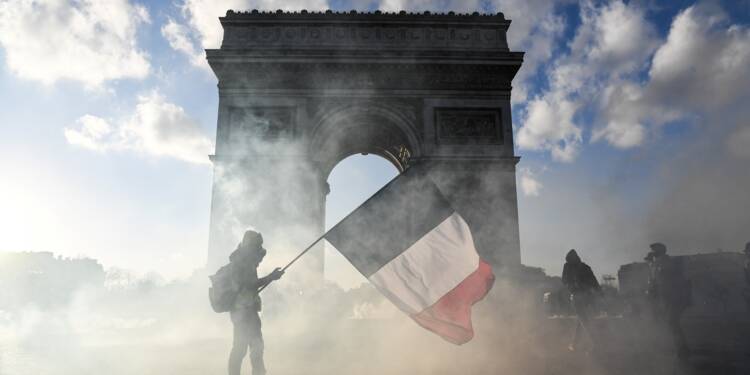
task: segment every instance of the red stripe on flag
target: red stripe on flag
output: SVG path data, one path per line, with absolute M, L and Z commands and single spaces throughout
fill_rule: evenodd
M 490 265 L 480 259 L 479 265 L 477 269 L 452 290 L 439 299 L 434 305 L 411 317 L 423 327 L 434 332 L 449 342 L 460 345 L 470 341 L 474 335 L 471 318 L 471 306 L 482 299 L 492 287 L 495 278 Z

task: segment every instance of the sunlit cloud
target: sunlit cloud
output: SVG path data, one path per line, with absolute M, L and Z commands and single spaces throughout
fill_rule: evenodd
M 581 104 L 557 95 L 549 95 L 542 98 L 536 98 L 528 103 L 525 113 L 523 125 L 517 133 L 517 143 L 521 149 L 534 150 L 549 150 L 556 161 L 572 162 L 577 156 L 582 140 L 582 128 L 573 121 L 573 117 Z
M 542 189 L 543 185 L 536 176 L 536 174 L 527 168 L 521 168 L 519 171 L 519 177 L 521 189 L 524 195 L 530 197 L 534 197 L 539 196 Z
M 581 5 L 581 23 L 569 45 L 571 52 L 558 58 L 549 69 L 550 88 L 530 101 L 522 114 L 521 126 L 518 132 L 518 144 L 521 149 L 549 151 L 555 160 L 567 162 L 575 160 L 583 143 L 583 133 L 589 126 L 576 116 L 582 110 L 596 104 L 602 88 L 625 77 L 635 74 L 644 68 L 657 45 L 658 38 L 653 25 L 647 20 L 644 10 L 636 6 L 615 1 L 599 6 L 588 2 Z M 624 148 L 640 144 L 644 138 L 642 128 L 621 121 L 612 123 L 614 127 L 594 134 L 595 139 L 604 138 L 617 147 Z
M 171 48 L 186 55 L 192 65 L 204 69 L 208 69 L 209 67 L 206 60 L 205 52 L 199 48 L 191 34 L 191 30 L 186 26 L 179 23 L 172 19 L 169 19 L 167 23 L 161 28 L 161 34 L 168 42 Z
M 143 6 L 133 4 L 127 0 L 100 1 L 32 0 L 10 0 L 0 2 L 0 45 L 5 51 L 5 61 L 10 71 L 22 78 L 48 84 L 63 80 L 80 82 L 89 88 L 98 88 L 108 81 L 124 79 L 143 79 L 150 73 L 149 55 L 137 45 L 137 32 L 140 25 L 150 22 L 149 14 Z
M 584 3 L 581 7 L 581 23 L 569 45 L 571 52 L 558 58 L 548 71 L 550 87 L 528 102 L 522 112 L 518 134 L 518 145 L 522 150 L 547 151 L 558 161 L 573 161 L 586 141 L 583 137 L 590 131 L 591 142 L 604 141 L 615 148 L 626 149 L 641 146 L 660 125 L 680 120 L 688 122 L 697 116 L 711 117 L 750 96 L 750 31 L 746 26 L 730 24 L 724 11 L 717 6 L 705 4 L 688 8 L 675 15 L 665 41 L 657 35 L 644 10 L 637 5 L 615 1 L 607 4 Z M 713 56 L 713 63 L 706 64 L 702 56 Z
M 113 125 L 108 120 L 89 114 L 80 117 L 76 122 L 76 126 L 65 128 L 64 134 L 69 144 L 91 150 L 104 153 L 110 151 L 129 151 L 150 156 L 167 157 L 198 164 L 209 164 L 208 155 L 213 151 L 213 143 L 203 132 L 197 122 L 188 115 L 182 107 L 166 101 L 157 91 L 146 95 L 140 96 L 134 112 L 130 117 L 117 121 Z

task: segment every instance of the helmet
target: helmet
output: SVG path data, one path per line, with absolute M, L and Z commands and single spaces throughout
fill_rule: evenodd
M 666 246 L 664 244 L 660 243 L 652 243 L 650 246 L 651 250 L 655 257 L 657 257 L 666 254 L 667 250 Z
M 252 230 L 247 230 L 243 236 L 242 240 L 238 245 L 237 249 L 230 254 L 230 261 L 238 261 L 253 260 L 258 263 L 266 254 L 266 249 L 262 248 L 263 239 L 261 234 Z
M 251 230 L 247 230 L 244 234 L 241 245 L 244 247 L 258 247 L 262 245 L 263 239 L 262 235 L 258 232 Z

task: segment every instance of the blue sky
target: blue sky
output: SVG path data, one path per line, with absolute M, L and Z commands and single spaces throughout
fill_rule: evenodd
M 522 157 L 518 177 L 523 262 L 559 275 L 565 251 L 576 247 L 598 273 L 614 273 L 620 264 L 640 260 L 650 242 L 664 241 L 677 253 L 740 249 L 750 237 L 747 233 L 750 183 L 750 125 L 747 104 L 750 97 L 750 1 L 569 1 L 507 0 L 431 1 L 409 0 L 341 1 L 309 0 L 219 1 L 199 0 L 153 1 L 119 0 L 111 2 L 0 0 L 0 251 L 51 251 L 67 256 L 92 256 L 109 266 L 145 272 L 153 270 L 170 277 L 184 276 L 205 263 L 212 171 L 205 154 L 211 154 L 217 114 L 217 81 L 205 63 L 202 49 L 217 47 L 222 33 L 217 17 L 229 9 L 339 9 L 502 11 L 513 22 L 508 36 L 512 50 L 527 51 L 524 66 L 514 82 L 513 113 L 517 154 Z M 394 175 L 395 170 L 375 156 L 349 158 L 332 172 L 328 221 L 341 217 Z M 330 278 L 348 285 L 358 280 L 355 274 L 331 254 Z

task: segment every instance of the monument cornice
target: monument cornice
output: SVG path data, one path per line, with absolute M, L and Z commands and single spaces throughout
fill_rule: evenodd
M 479 51 L 406 51 L 361 50 L 352 51 L 335 49 L 327 50 L 306 50 L 280 48 L 263 50 L 247 49 L 233 49 L 229 50 L 217 49 L 207 49 L 206 53 L 210 62 L 233 63 L 248 63 L 272 61 L 276 63 L 309 63 L 370 64 L 374 65 L 395 64 L 413 65 L 418 64 L 463 64 L 486 65 L 521 65 L 524 57 L 524 52 L 509 52 L 490 53 Z
M 359 50 L 368 49 L 382 52 L 393 51 L 459 51 L 508 52 L 506 32 L 510 23 L 501 13 L 496 15 L 466 14 L 399 13 L 319 12 L 265 12 L 253 11 L 244 13 L 228 11 L 227 16 L 221 18 L 224 34 L 221 50 L 246 49 L 257 51 L 266 49 L 279 50 Z
M 219 78 L 219 87 L 224 88 L 254 88 L 259 89 L 279 87 L 290 89 L 305 89 L 318 90 L 341 88 L 360 88 L 401 89 L 428 88 L 434 90 L 469 90 L 473 89 L 492 90 L 510 90 L 510 83 L 518 68 L 516 64 L 508 65 L 462 65 L 434 64 L 430 65 L 371 63 L 367 64 L 325 63 L 282 63 L 274 64 L 262 63 L 248 64 L 242 69 L 231 68 L 232 63 L 222 67 L 214 61 L 211 65 Z
M 310 11 L 306 10 L 292 11 L 274 10 L 270 11 L 253 9 L 249 11 L 243 11 L 227 10 L 225 17 L 219 17 L 222 24 L 233 22 L 264 21 L 274 22 L 285 21 L 313 21 L 344 22 L 348 21 L 357 22 L 399 22 L 412 24 L 426 22 L 435 22 L 448 23 L 452 22 L 501 25 L 507 29 L 511 21 L 506 20 L 502 12 L 490 14 L 475 12 L 471 13 L 441 12 L 426 11 L 422 12 L 385 12 L 378 10 L 370 12 L 350 11 L 335 11 L 331 10 L 321 11 Z
M 404 89 L 385 91 L 374 88 L 328 88 L 323 91 L 318 91 L 301 88 L 272 88 L 234 87 L 221 86 L 222 90 L 219 94 L 219 98 L 252 97 L 256 96 L 269 97 L 284 97 L 327 98 L 338 98 L 345 97 L 354 99 L 389 98 L 398 98 L 402 100 L 418 99 L 435 95 L 435 89 Z M 465 89 L 441 90 L 439 96 L 445 98 L 465 97 L 467 95 L 474 97 L 484 97 L 494 100 L 505 100 L 510 99 L 510 91 L 512 87 L 507 87 L 494 90 L 479 89 L 474 91 Z

